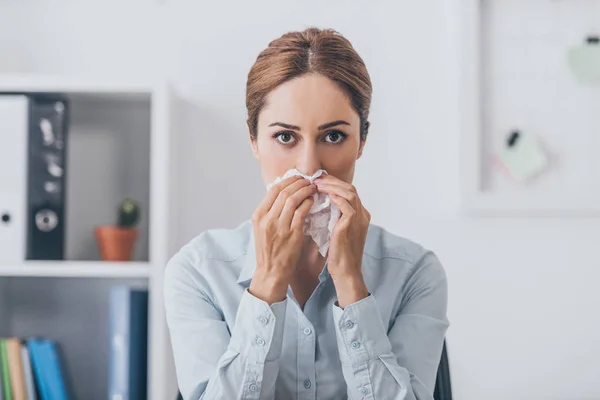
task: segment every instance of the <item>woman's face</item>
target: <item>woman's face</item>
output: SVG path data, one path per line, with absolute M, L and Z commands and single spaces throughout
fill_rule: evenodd
M 258 117 L 257 136 L 252 142 L 253 153 L 260 163 L 263 179 L 267 185 L 288 170 L 294 168 L 307 175 L 311 175 L 321 168 L 329 174 L 349 183 L 353 180 L 355 163 L 362 153 L 364 142 L 360 138 L 360 119 L 343 92 L 328 78 L 315 75 L 305 75 L 279 86 L 269 94 L 266 104 Z

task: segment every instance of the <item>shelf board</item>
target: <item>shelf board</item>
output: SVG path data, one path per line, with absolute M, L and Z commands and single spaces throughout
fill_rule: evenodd
M 147 94 L 151 93 L 162 85 L 162 82 L 154 78 L 122 76 L 55 75 L 41 74 L 0 74 L 0 91 L 5 92 L 58 92 L 92 94 Z
M 146 262 L 113 262 L 91 261 L 28 261 L 21 264 L 13 265 L 0 265 L 0 277 L 52 277 L 97 278 L 148 278 L 150 274 L 150 264 Z

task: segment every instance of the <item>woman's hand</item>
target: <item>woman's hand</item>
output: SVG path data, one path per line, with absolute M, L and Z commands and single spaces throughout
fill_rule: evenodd
M 251 294 L 271 304 L 284 300 L 287 292 L 287 288 L 298 262 L 302 250 L 304 221 L 314 201 L 312 196 L 316 191 L 316 187 L 307 180 L 297 175 L 286 179 L 271 187 L 252 217 L 256 254 L 257 268 L 249 288 Z
M 338 296 L 338 302 L 341 308 L 367 297 L 369 293 L 366 287 L 362 273 L 362 259 L 365 242 L 371 217 L 370 213 L 364 208 L 354 186 L 330 175 L 326 175 L 315 180 L 318 191 L 329 195 L 332 202 L 337 205 L 341 213 L 340 219 L 336 222 L 330 240 L 328 259 L 328 270 L 332 277 Z

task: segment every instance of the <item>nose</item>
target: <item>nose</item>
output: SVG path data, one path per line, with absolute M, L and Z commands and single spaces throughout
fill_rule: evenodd
M 306 175 L 312 175 L 318 171 L 321 167 L 321 164 L 317 150 L 317 149 L 314 143 L 306 143 L 307 141 L 298 155 L 298 158 L 296 164 L 296 168 L 301 172 Z

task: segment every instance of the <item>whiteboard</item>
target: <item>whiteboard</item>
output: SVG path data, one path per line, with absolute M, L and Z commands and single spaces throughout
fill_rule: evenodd
M 463 64 L 462 75 L 465 91 L 463 95 L 463 196 L 465 208 L 469 211 L 537 215 L 600 215 L 600 81 L 582 81 L 570 58 L 570 52 L 591 49 L 600 50 L 600 44 L 595 45 L 593 40 L 600 35 L 600 0 L 482 0 L 472 2 L 462 13 L 465 28 L 463 35 Z M 498 154 L 506 144 L 510 133 L 515 130 L 535 137 L 550 161 L 541 174 L 526 181 L 515 181 L 498 160 Z

